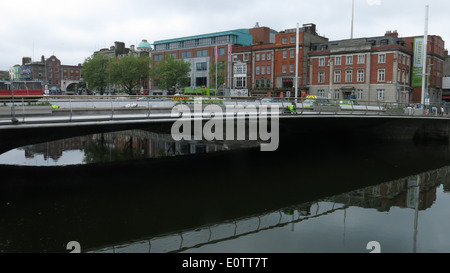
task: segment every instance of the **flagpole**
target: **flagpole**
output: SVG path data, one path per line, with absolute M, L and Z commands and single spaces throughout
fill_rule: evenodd
M 216 90 L 218 90 L 217 81 L 217 76 L 218 66 L 217 68 L 218 64 L 218 46 L 216 45 L 215 49 L 215 53 L 216 57 L 215 55 L 216 71 L 215 76 L 216 86 Z
M 353 39 L 353 33 L 354 17 L 354 0 L 352 0 L 352 12 L 351 27 L 351 39 Z
M 421 100 L 421 104 L 424 105 L 425 103 L 425 92 L 426 80 L 426 76 L 427 70 L 426 72 L 427 64 L 427 53 L 428 33 L 428 13 L 429 7 L 430 6 L 426 5 L 425 10 L 425 23 L 424 36 L 424 40 L 422 49 L 423 53 L 422 60 L 423 67 L 422 68 L 422 85 Z

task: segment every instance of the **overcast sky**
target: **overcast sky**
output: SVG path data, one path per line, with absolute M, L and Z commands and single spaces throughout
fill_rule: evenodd
M 137 45 L 143 39 L 147 39 L 151 44 L 155 41 L 243 28 L 253 28 L 257 21 L 260 26 L 266 26 L 278 31 L 293 28 L 298 24 L 315 23 L 319 34 L 332 40 L 349 39 L 351 34 L 352 0 L 230 0 L 226 1 L 208 0 L 104 0 L 82 0 L 72 1 L 50 0 L 22 0 L 18 1 L 2 1 L 0 21 L 0 70 L 7 70 L 16 64 L 21 64 L 22 57 L 31 57 L 35 62 L 43 55 L 47 58 L 54 54 L 64 65 L 75 65 L 81 63 L 95 51 L 101 48 L 109 48 L 116 41 L 123 41 L 128 48 L 131 44 Z M 429 22 L 428 30 L 430 35 L 440 35 L 446 42 L 450 43 L 449 15 L 450 11 L 450 0 L 355 0 L 354 25 L 354 38 L 381 36 L 388 30 L 396 30 L 401 37 L 423 35 L 425 23 L 425 6 L 429 5 Z

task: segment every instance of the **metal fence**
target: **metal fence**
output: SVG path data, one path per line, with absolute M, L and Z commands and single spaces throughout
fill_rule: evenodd
M 449 107 L 437 104 L 431 105 L 426 105 L 381 101 L 367 101 L 344 99 L 329 99 L 325 102 L 319 100 L 315 101 L 291 98 L 218 97 L 156 96 L 121 96 L 105 95 L 103 96 L 46 96 L 38 100 L 28 101 L 24 97 L 17 101 L 6 101 L 0 102 L 0 124 L 12 123 L 55 122 L 92 121 L 113 120 L 174 118 L 173 110 L 176 105 L 183 104 L 191 107 L 201 103 L 205 111 L 212 108 L 218 114 L 217 108 L 205 106 L 212 105 L 220 106 L 223 111 L 237 111 L 243 107 L 252 115 L 254 110 L 256 114 L 269 113 L 269 109 L 278 108 L 278 114 L 283 115 L 370 115 L 438 117 L 449 118 Z M 289 105 L 295 105 L 294 112 L 289 109 Z

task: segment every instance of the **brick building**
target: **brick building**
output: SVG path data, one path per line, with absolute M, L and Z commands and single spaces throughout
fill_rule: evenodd
M 190 86 L 197 87 L 205 86 L 210 87 L 215 87 L 215 79 L 212 75 L 215 71 L 210 72 L 212 65 L 216 62 L 215 51 L 216 45 L 218 50 L 217 62 L 222 74 L 225 74 L 224 85 L 219 87 L 229 87 L 229 65 L 231 58 L 230 52 L 237 46 L 248 46 L 255 42 L 254 37 L 257 42 L 264 42 L 271 31 L 267 28 L 258 28 L 257 32 L 246 29 L 239 29 L 214 33 L 164 40 L 154 41 L 154 50 L 152 54 L 153 63 L 157 65 L 161 60 L 162 62 L 169 53 L 177 59 L 182 59 L 191 64 L 190 81 Z M 159 89 L 159 84 L 156 79 L 152 84 L 153 89 Z
M 295 85 L 296 71 L 296 29 L 289 29 L 273 34 L 275 39 L 265 41 L 265 43 L 259 43 L 244 47 L 233 47 L 233 56 L 234 88 L 249 88 L 252 95 L 258 95 L 262 96 L 268 93 L 272 96 L 279 96 L 281 92 L 291 92 L 292 97 Z M 298 84 L 299 90 L 306 91 L 308 82 L 307 61 L 311 43 L 328 41 L 327 39 L 318 35 L 314 24 L 305 24 L 299 31 L 299 45 L 298 72 L 299 80 Z M 247 74 L 237 73 L 246 69 Z
M 288 29 L 278 32 L 266 27 L 260 27 L 258 23 L 254 28 L 234 30 L 160 41 L 155 42 L 151 57 L 156 64 L 164 59 L 167 54 L 171 54 L 176 58 L 191 62 L 190 85 L 214 87 L 215 82 L 209 67 L 215 62 L 214 47 L 219 47 L 218 62 L 224 64 L 226 76 L 222 87 L 229 88 L 231 95 L 241 94 L 256 96 L 294 96 L 295 80 L 298 74 L 298 96 L 303 93 L 327 96 L 334 99 L 350 98 L 365 101 L 375 101 L 405 103 L 419 103 L 421 99 L 421 86 L 417 86 L 416 78 L 413 74 L 413 66 L 415 54 L 414 41 L 421 36 L 400 38 L 396 31 L 387 31 L 384 36 L 330 41 L 317 33 L 315 24 L 305 24 L 299 30 L 299 48 L 298 63 L 296 63 L 296 29 Z M 427 89 L 430 102 L 440 102 L 443 96 L 442 87 L 446 54 L 444 48 L 444 42 L 439 36 L 429 35 L 428 41 L 427 76 L 429 83 Z M 158 89 L 158 82 L 153 82 L 152 89 Z M 231 53 L 228 51 L 231 44 Z
M 397 32 L 387 32 L 385 36 L 334 41 L 323 43 L 316 43 L 312 45 L 312 51 L 309 55 L 310 79 L 309 93 L 334 99 L 341 99 L 348 98 L 369 101 L 409 102 L 411 93 L 410 82 L 411 60 L 413 54 L 411 49 L 406 45 L 405 41 L 399 38 Z
M 443 89 L 444 65 L 446 57 L 445 44 L 441 37 L 436 35 L 428 35 L 427 57 L 426 68 L 426 87 L 425 96 L 429 98 L 431 102 L 440 102 L 443 97 Z M 422 86 L 421 81 L 416 83 L 412 80 L 412 92 L 411 96 L 412 102 L 421 102 Z M 411 50 L 414 51 L 415 39 L 424 37 L 422 36 L 415 36 L 413 37 L 406 37 L 402 38 L 405 42 L 406 46 Z
M 50 93 L 55 94 L 73 94 L 78 83 L 82 82 L 81 68 L 82 69 L 81 64 L 76 65 L 62 65 L 60 60 L 55 56 L 53 55 L 49 58 L 41 57 L 40 61 L 34 62 L 33 63 L 31 57 L 22 57 L 22 65 L 17 65 L 10 69 L 10 78 L 17 80 L 24 80 L 28 81 L 35 80 L 42 81 L 46 86 L 46 90 L 50 90 Z

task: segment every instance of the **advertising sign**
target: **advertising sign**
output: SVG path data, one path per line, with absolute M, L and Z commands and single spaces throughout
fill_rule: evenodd
M 230 92 L 230 96 L 236 96 L 240 97 L 240 96 L 244 97 L 248 97 L 248 89 L 231 89 Z
M 424 43 L 424 39 L 423 37 L 419 37 L 414 39 L 414 57 L 412 71 L 412 87 L 421 87 L 422 85 L 422 77 L 424 62 L 423 57 Z
M 32 74 L 31 67 L 29 66 L 20 66 L 19 69 L 19 76 L 21 80 L 28 80 L 32 79 Z

